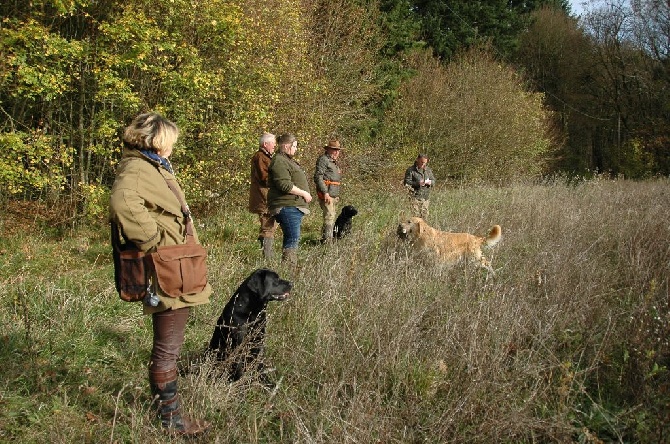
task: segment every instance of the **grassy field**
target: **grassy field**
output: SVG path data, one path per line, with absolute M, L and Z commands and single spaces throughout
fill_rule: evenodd
M 409 206 L 399 190 L 349 196 L 344 202 L 359 207 L 352 235 L 329 249 L 317 244 L 321 219 L 317 205 L 305 222 L 298 269 L 292 272 L 278 263 L 268 264 L 296 284 L 291 299 L 269 306 L 266 354 L 281 384 L 270 392 L 250 377 L 234 384 L 215 378 L 211 362 L 180 378 L 182 398 L 189 412 L 213 422 L 213 430 L 201 443 L 601 443 L 670 443 L 669 306 L 670 250 L 670 181 L 639 182 L 595 180 L 571 185 L 560 183 L 504 188 L 459 188 L 435 190 L 428 222 L 441 229 L 484 234 L 495 222 L 503 227 L 503 240 L 488 253 L 497 275 L 464 265 L 447 269 L 422 265 L 400 254 L 390 257 L 379 247 Z M 100 224 L 66 230 L 6 211 L 0 222 L 0 260 L 2 264 L 0 297 L 0 442 L 43 443 L 148 443 L 179 442 L 163 435 L 151 410 L 146 368 L 151 344 L 150 319 L 141 315 L 141 307 L 121 301 L 115 293 L 107 226 Z M 210 215 L 196 220 L 202 240 L 210 250 L 210 277 L 216 292 L 211 304 L 193 310 L 187 329 L 184 355 L 198 355 L 211 335 L 215 321 L 233 291 L 253 269 L 264 266 L 256 240 L 256 218 L 245 212 L 244 197 L 209 204 Z

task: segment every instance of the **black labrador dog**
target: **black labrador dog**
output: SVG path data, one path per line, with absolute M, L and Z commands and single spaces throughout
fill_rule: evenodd
M 347 205 L 342 208 L 340 213 L 335 222 L 333 233 L 333 237 L 336 239 L 340 239 L 347 235 L 351 231 L 352 225 L 352 218 L 359 213 L 356 208 L 352 205 Z
M 221 362 L 231 359 L 232 363 L 230 378 L 233 382 L 240 379 L 246 371 L 255 368 L 263 375 L 263 365 L 261 359 L 263 348 L 266 324 L 266 306 L 271 301 L 283 301 L 287 299 L 293 286 L 291 282 L 283 279 L 275 271 L 268 269 L 257 269 L 242 282 L 226 305 L 217 321 L 216 326 L 208 347 L 208 352 L 215 355 L 217 361 Z

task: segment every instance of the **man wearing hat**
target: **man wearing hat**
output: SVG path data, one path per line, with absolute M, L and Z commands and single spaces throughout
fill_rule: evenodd
M 314 177 L 320 206 L 323 212 L 322 243 L 328 243 L 332 241 L 333 237 L 333 230 L 336 217 L 336 211 L 339 198 L 342 174 L 339 166 L 337 162 L 341 149 L 340 142 L 335 139 L 331 139 L 324 147 L 324 154 L 318 158 Z

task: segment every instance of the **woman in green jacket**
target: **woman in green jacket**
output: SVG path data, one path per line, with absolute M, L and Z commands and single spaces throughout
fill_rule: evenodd
M 301 223 L 304 215 L 309 214 L 308 204 L 312 200 L 305 172 L 294 158 L 297 148 L 297 140 L 293 134 L 284 134 L 278 137 L 277 143 L 279 150 L 272 160 L 269 167 L 269 178 L 268 205 L 270 212 L 281 227 L 283 234 L 283 248 L 282 261 L 293 265 L 297 264 L 297 250 L 300 238 Z
M 110 198 L 110 218 L 118 227 L 122 239 L 144 252 L 153 252 L 157 246 L 184 244 L 186 237 L 186 219 L 179 200 L 168 184 L 172 183 L 183 201 L 183 192 L 177 182 L 171 165 L 168 160 L 179 133 L 177 126 L 157 113 L 147 113 L 137 116 L 124 131 L 123 137 L 124 147 L 121 161 L 118 166 Z M 175 298 L 167 295 L 155 284 L 157 279 L 153 276 L 153 291 L 159 299 L 152 304 L 147 299 L 143 304 L 144 314 L 151 314 L 153 327 L 153 343 L 149 368 L 149 378 L 152 394 L 158 401 L 158 413 L 163 427 L 179 434 L 190 436 L 201 434 L 210 427 L 205 421 L 191 419 L 182 413 L 177 388 L 177 361 L 184 339 L 184 332 L 191 307 L 209 302 L 212 289 L 208 282 L 202 290 Z M 197 241 L 197 234 L 193 233 Z

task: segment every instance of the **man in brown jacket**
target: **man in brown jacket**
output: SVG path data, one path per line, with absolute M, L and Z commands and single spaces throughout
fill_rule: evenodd
M 335 223 L 337 206 L 339 199 L 342 176 L 342 171 L 337 161 L 342 148 L 339 141 L 340 140 L 332 139 L 324 147 L 324 154 L 320 156 L 317 160 L 314 177 L 314 181 L 323 215 L 322 237 L 321 243 L 330 243 L 333 239 L 333 230 Z
M 269 133 L 265 133 L 260 136 L 258 150 L 251 159 L 251 180 L 249 200 L 249 211 L 259 215 L 260 226 L 258 239 L 261 244 L 263 255 L 267 259 L 273 258 L 273 245 L 274 235 L 277 225 L 273 216 L 269 214 L 267 204 L 268 182 L 268 170 L 276 144 L 276 139 L 274 135 Z

